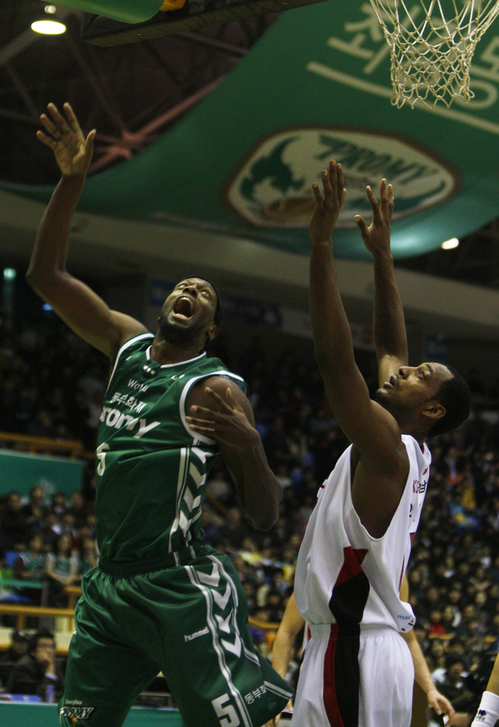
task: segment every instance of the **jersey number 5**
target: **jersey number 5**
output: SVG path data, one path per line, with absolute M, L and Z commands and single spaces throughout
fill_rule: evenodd
M 97 475 L 102 476 L 105 470 L 106 465 L 105 460 L 106 451 L 110 449 L 109 445 L 107 443 L 103 443 L 97 447 L 96 452 L 96 456 L 98 461 L 96 469 Z
M 233 706 L 229 704 L 225 706 L 223 706 L 225 702 L 229 701 L 230 698 L 226 692 L 223 696 L 211 701 L 220 723 L 221 727 L 236 727 L 240 725 L 240 721 Z

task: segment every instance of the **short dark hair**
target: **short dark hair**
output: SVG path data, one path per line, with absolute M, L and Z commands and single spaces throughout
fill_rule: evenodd
M 55 643 L 54 635 L 49 629 L 45 628 L 41 628 L 36 632 L 29 638 L 28 647 L 28 652 L 31 653 L 36 650 L 38 644 L 38 640 L 42 638 L 50 639 Z
M 445 665 L 446 669 L 448 669 L 452 666 L 458 663 L 463 665 L 463 669 L 465 665 L 465 661 L 463 656 L 456 655 L 452 654 L 451 654 L 446 657 L 445 661 Z
M 447 433 L 459 427 L 469 417 L 471 406 L 471 390 L 464 378 L 452 367 L 446 366 L 452 375 L 452 377 L 443 381 L 438 392 L 434 398 L 446 409 L 446 414 L 435 422 L 428 432 L 428 438 Z

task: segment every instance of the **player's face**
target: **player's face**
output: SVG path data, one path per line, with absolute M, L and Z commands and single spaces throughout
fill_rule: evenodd
M 452 374 L 446 366 L 438 363 L 424 363 L 417 367 L 404 366 L 400 368 L 398 372 L 390 377 L 376 393 L 376 400 L 390 411 L 406 411 L 435 398 L 444 380 L 452 378 Z
M 199 337 L 204 339 L 216 328 L 214 320 L 217 304 L 217 295 L 214 289 L 207 281 L 200 278 L 189 278 L 178 283 L 163 305 L 159 322 L 160 330 L 166 340 L 185 341 Z

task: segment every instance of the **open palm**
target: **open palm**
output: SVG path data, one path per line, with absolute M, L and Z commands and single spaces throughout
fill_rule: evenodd
M 37 131 L 37 138 L 53 151 L 61 173 L 66 176 L 85 175 L 92 159 L 95 130 L 91 131 L 85 139 L 77 119 L 69 103 L 64 104 L 64 117 L 59 111 L 55 105 L 50 103 L 47 108 L 48 113 L 41 115 L 40 119 L 46 131 Z

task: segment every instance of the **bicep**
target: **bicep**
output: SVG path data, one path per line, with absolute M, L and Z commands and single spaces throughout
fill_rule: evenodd
M 146 330 L 143 324 L 124 314 L 111 310 L 104 300 L 85 284 L 64 271 L 51 282 L 50 289 L 38 292 L 64 322 L 81 338 L 111 358 L 115 356 L 121 344 L 128 338 Z

